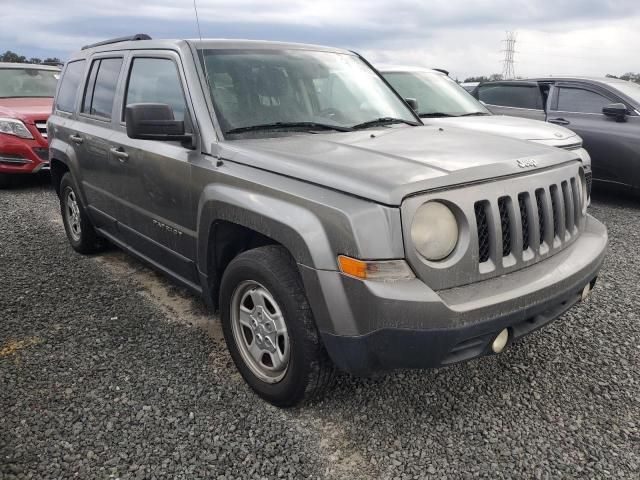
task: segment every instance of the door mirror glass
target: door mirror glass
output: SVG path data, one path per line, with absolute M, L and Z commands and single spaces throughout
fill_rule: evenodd
M 628 112 L 626 106 L 621 103 L 612 103 L 602 108 L 602 113 L 607 116 L 612 117 L 616 119 L 616 121 L 624 121 L 626 117 Z
M 130 104 L 126 107 L 125 116 L 127 135 L 131 138 L 149 140 L 172 141 L 185 141 L 192 140 L 192 134 L 185 134 L 184 120 L 175 120 L 173 112 L 170 106 L 166 104 L 156 103 L 139 103 L 137 104 Z
M 418 101 L 414 98 L 405 98 L 405 102 L 415 111 L 417 112 L 418 110 Z

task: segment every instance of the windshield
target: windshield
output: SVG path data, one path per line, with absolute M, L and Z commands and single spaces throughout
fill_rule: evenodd
M 439 73 L 431 72 L 418 71 L 414 72 L 382 72 L 385 78 L 403 98 L 413 98 L 417 100 L 419 115 L 426 116 L 432 114 L 436 116 L 456 116 L 474 114 L 489 114 L 490 112 L 478 101 L 449 77 Z
M 0 98 L 17 97 L 53 97 L 55 93 L 57 83 L 60 73 L 54 70 L 46 70 L 26 68 L 8 68 L 4 69 L 0 69 Z
M 640 105 L 640 84 L 628 81 L 623 82 L 612 82 L 606 83 L 611 87 L 621 92 L 632 99 L 635 102 Z
M 304 128 L 312 131 L 316 125 L 323 131 L 332 131 L 331 127 L 336 126 L 338 130 L 344 130 L 379 119 L 384 121 L 364 126 L 369 127 L 402 122 L 416 123 L 416 119 L 410 110 L 368 65 L 354 55 L 306 50 L 234 50 L 200 50 L 201 59 L 204 63 L 208 77 L 211 95 L 219 123 L 224 133 L 231 135 L 257 135 L 251 127 L 262 126 L 259 136 L 275 136 L 283 133 L 282 126 L 291 125 L 292 130 Z

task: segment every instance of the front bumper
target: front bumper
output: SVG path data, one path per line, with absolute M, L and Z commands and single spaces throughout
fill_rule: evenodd
M 509 343 L 551 322 L 580 300 L 583 289 L 588 284 L 593 285 L 603 261 L 607 243 L 606 227 L 588 215 L 584 233 L 570 247 L 539 263 L 503 276 L 456 288 L 435 292 L 418 279 L 388 283 L 356 280 L 338 273 L 301 268 L 308 295 L 327 351 L 338 368 L 354 374 L 365 375 L 375 371 L 399 368 L 433 368 L 481 356 L 491 352 L 491 341 L 505 328 L 509 330 Z
M 35 173 L 49 168 L 48 149 L 48 145 L 46 141 L 38 138 L 34 139 L 23 139 L 12 135 L 0 134 L 0 173 L 9 173 L 13 174 L 28 173 Z

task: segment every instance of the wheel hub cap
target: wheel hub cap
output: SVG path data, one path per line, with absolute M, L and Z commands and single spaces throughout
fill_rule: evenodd
M 287 329 L 281 309 L 271 294 L 265 287 L 254 281 L 244 281 L 237 287 L 232 298 L 231 312 L 232 330 L 237 345 L 244 362 L 258 378 L 268 383 L 275 383 L 281 380 L 286 373 L 289 361 L 289 338 Z
M 66 198 L 66 204 L 65 213 L 69 230 L 73 239 L 77 241 L 80 239 L 81 233 L 80 212 L 79 207 L 74 191 L 70 189 L 67 193 Z

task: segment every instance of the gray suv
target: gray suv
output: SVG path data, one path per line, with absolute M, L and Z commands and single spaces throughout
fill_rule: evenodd
M 352 52 L 316 46 L 254 41 L 157 41 L 141 35 L 87 46 L 66 64 L 48 125 L 52 175 L 69 241 L 81 253 L 95 252 L 106 238 L 201 296 L 214 309 L 219 309 L 227 346 L 242 376 L 259 395 L 278 406 L 290 406 L 325 390 L 336 368 L 362 376 L 384 369 L 438 367 L 500 351 L 511 342 L 553 320 L 592 291 L 607 245 L 606 227 L 587 214 L 586 184 L 582 164 L 575 152 L 449 127 L 419 127 L 421 120 L 366 61 Z

